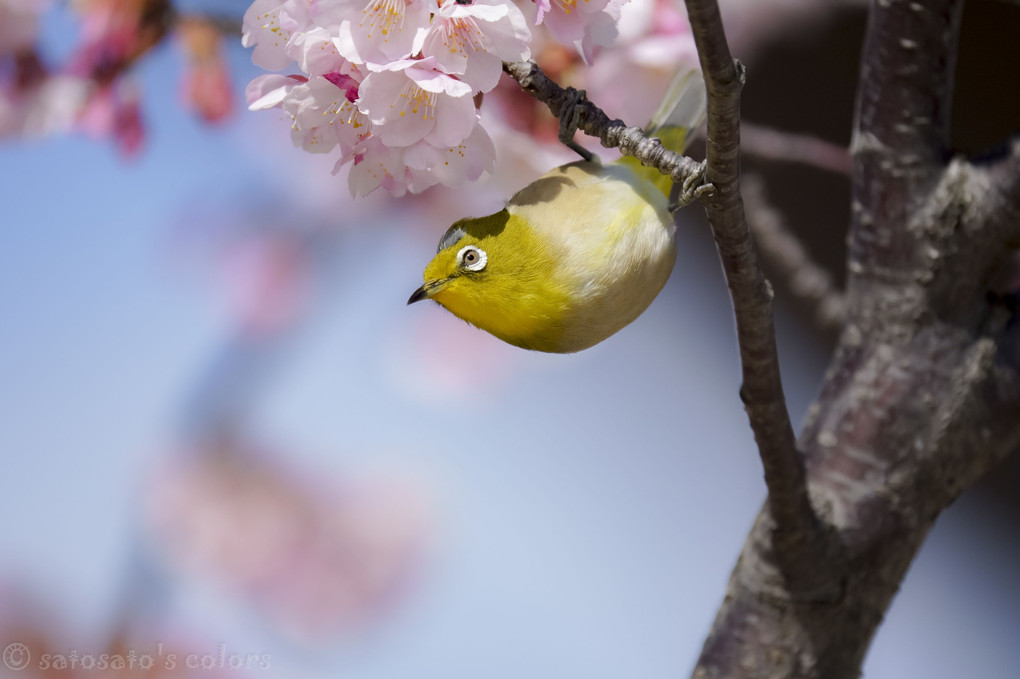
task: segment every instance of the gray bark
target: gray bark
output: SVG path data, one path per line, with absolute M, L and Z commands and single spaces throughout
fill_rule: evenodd
M 857 676 L 869 644 L 908 567 L 940 511 L 993 466 L 1020 446 L 1020 326 L 1014 308 L 990 291 L 990 282 L 1020 240 L 1017 144 L 992 165 L 981 166 L 961 158 L 947 159 L 948 118 L 962 1 L 879 0 L 872 6 L 862 64 L 854 145 L 852 224 L 850 228 L 846 321 L 835 353 L 798 445 L 805 457 L 812 510 L 820 525 L 815 548 L 822 557 L 808 565 L 820 587 L 806 590 L 784 566 L 785 536 L 776 528 L 771 502 L 763 508 L 737 562 L 723 602 L 693 674 L 697 677 L 806 677 L 832 679 Z

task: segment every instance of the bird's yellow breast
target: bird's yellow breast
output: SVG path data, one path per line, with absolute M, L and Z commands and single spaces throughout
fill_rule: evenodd
M 510 213 L 530 224 L 541 241 L 552 244 L 558 254 L 554 272 L 558 285 L 565 289 L 570 300 L 563 317 L 563 335 L 555 351 L 568 352 L 581 350 L 602 341 L 636 319 L 654 299 L 668 280 L 676 256 L 673 219 L 667 208 L 668 200 L 654 185 L 623 166 L 580 162 L 556 168 L 512 198 L 508 206 Z

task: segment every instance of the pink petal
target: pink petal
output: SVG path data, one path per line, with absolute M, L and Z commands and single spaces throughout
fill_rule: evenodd
M 349 75 L 337 72 L 333 72 L 324 74 L 324 78 L 345 92 L 345 96 L 349 102 L 353 103 L 358 99 L 359 93 L 359 83 Z
M 471 86 L 437 70 L 419 67 L 411 67 L 406 70 L 407 77 L 414 81 L 423 90 L 435 93 L 443 93 L 453 97 L 468 97 L 472 91 Z M 418 62 L 420 64 L 428 61 L 434 63 L 433 59 L 426 59 Z
M 260 110 L 272 108 L 280 105 L 286 97 L 291 88 L 307 80 L 300 76 L 290 76 L 275 74 L 266 74 L 255 78 L 246 86 L 246 99 L 249 103 L 249 110 Z
M 433 129 L 423 137 L 431 144 L 441 147 L 451 147 L 458 144 L 467 137 L 474 127 L 477 121 L 477 116 L 473 101 L 470 97 L 445 97 L 440 95 L 437 101 L 435 113 L 435 123 Z

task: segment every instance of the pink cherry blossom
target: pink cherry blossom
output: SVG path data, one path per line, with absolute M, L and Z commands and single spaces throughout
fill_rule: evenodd
M 467 182 L 474 182 L 485 172 L 492 173 L 495 166 L 495 147 L 491 138 L 482 126 L 477 125 L 466 139 L 455 147 L 439 148 L 422 141 L 406 149 L 403 161 L 415 176 L 418 184 L 429 181 L 429 185 L 440 184 L 448 186 L 459 186 Z
M 184 76 L 182 84 L 182 96 L 187 106 L 195 111 L 206 122 L 218 122 L 226 118 L 232 112 L 234 101 L 230 77 L 223 60 L 209 60 L 195 63 L 189 66 Z
M 288 42 L 287 53 L 292 56 L 302 71 L 310 76 L 320 75 L 341 69 L 349 62 L 340 55 L 334 43 L 332 32 L 329 28 L 316 27 L 306 31 L 294 33 Z
M 643 125 L 648 122 L 657 104 L 657 99 L 644 94 L 650 92 L 664 92 L 679 68 L 697 68 L 699 63 L 691 29 L 685 14 L 668 0 L 632 0 L 622 10 L 619 25 L 619 39 L 609 48 L 605 49 L 587 72 L 586 88 L 591 99 L 598 102 L 613 117 L 618 117 L 632 125 Z
M 671 73 L 681 64 L 697 67 L 699 62 L 691 28 L 685 12 L 670 0 L 630 0 L 621 8 L 618 22 L 619 38 L 610 52 L 619 50 L 627 53 L 636 68 L 647 66 L 653 68 L 663 68 Z
M 101 86 L 93 89 L 77 116 L 76 124 L 79 129 L 94 137 L 111 137 L 116 143 L 121 154 L 126 157 L 135 156 L 140 151 L 145 140 L 145 127 L 140 111 L 140 94 L 134 85 L 123 79 L 113 84 Z
M 282 27 L 291 34 L 313 27 L 335 29 L 343 19 L 348 10 L 349 0 L 283 0 Z
M 150 7 L 145 0 L 94 0 L 74 4 L 81 17 L 80 39 L 65 67 L 66 72 L 90 78 L 100 84 L 109 84 L 130 68 L 139 58 L 163 39 L 167 32 L 167 24 L 160 20 L 158 12 L 149 11 Z
M 381 187 L 396 197 L 402 196 L 407 192 L 408 182 L 412 179 L 408 173 L 408 169 L 403 161 L 403 149 L 386 146 L 375 136 L 370 136 L 348 157 L 342 157 L 333 172 L 337 172 L 346 162 L 353 161 L 348 180 L 352 196 L 366 196 Z
M 403 60 L 391 63 L 368 75 L 360 88 L 359 108 L 375 126 L 374 132 L 385 145 L 392 146 L 407 146 L 423 139 L 438 147 L 450 147 L 458 144 L 469 135 L 477 120 L 471 86 L 437 70 L 433 57 L 419 60 Z
M 210 22 L 197 18 L 185 17 L 179 21 L 177 32 L 179 42 L 188 59 L 182 82 L 182 97 L 186 105 L 195 111 L 207 122 L 217 122 L 228 116 L 233 108 L 233 94 L 231 81 L 221 46 L 222 39 L 220 31 Z
M 430 22 L 430 0 L 360 0 L 347 5 L 348 9 L 338 28 L 339 34 L 335 41 L 339 53 L 352 62 L 381 65 L 404 59 L 419 52 Z
M 432 541 L 433 512 L 430 489 L 414 478 L 393 474 L 329 480 L 293 469 L 247 444 L 215 441 L 185 452 L 188 457 L 159 469 L 146 496 L 145 525 L 153 553 L 180 575 L 202 576 L 245 598 L 279 630 L 307 642 L 319 642 L 363 628 L 396 601 L 414 582 Z
M 56 75 L 44 79 L 33 87 L 21 92 L 0 94 L 0 138 L 22 136 L 43 136 L 56 133 L 66 133 L 75 127 L 79 112 L 88 100 L 94 87 L 91 81 L 71 75 Z
M 288 16 L 282 12 L 284 3 L 279 0 L 255 0 L 245 13 L 242 26 L 242 46 L 253 47 L 252 60 L 255 64 L 268 70 L 280 70 L 290 65 L 294 60 L 288 53 L 286 48 L 292 32 L 284 29 L 282 24 L 287 24 Z
M 444 0 L 435 16 L 422 48 L 422 55 L 435 57 L 438 68 L 447 73 L 457 75 L 477 91 L 486 92 L 495 87 L 502 72 L 502 61 L 517 61 L 530 58 L 529 42 L 531 35 L 523 14 L 515 5 L 501 0 L 476 0 L 470 5 L 458 4 L 456 0 Z
M 612 45 L 616 41 L 618 34 L 618 22 L 620 9 L 630 0 L 610 0 L 605 10 L 593 15 L 586 27 L 583 37 L 579 40 L 574 42 L 575 47 L 585 63 L 589 65 L 593 64 L 595 47 Z
M 250 111 L 278 108 L 284 111 L 292 121 L 291 127 L 294 144 L 310 152 L 323 153 L 329 152 L 339 144 L 344 154 L 349 153 L 358 141 L 369 133 L 370 127 L 368 120 L 353 103 L 357 100 L 360 74 L 354 69 L 348 69 L 349 73 L 336 72 L 310 78 L 269 74 L 254 79 L 247 88 L 246 95 Z
M 495 166 L 495 147 L 490 137 L 481 126 L 476 126 L 466 140 L 452 147 L 438 148 L 425 141 L 420 141 L 408 147 L 394 148 L 387 146 L 375 137 L 366 138 L 349 158 L 354 161 L 348 177 L 352 195 L 366 195 L 380 187 L 398 197 L 408 193 L 419 193 L 434 185 L 458 186 L 470 181 L 475 181 L 485 172 L 491 173 Z M 349 159 L 342 159 L 340 166 Z
M 46 0 L 0 0 L 0 55 L 14 54 L 33 48 L 35 43 L 38 30 L 39 17 L 42 12 L 49 8 L 50 2 Z
M 246 99 L 249 104 L 249 110 L 255 111 L 280 107 L 290 91 L 296 86 L 308 80 L 303 76 L 293 76 L 274 74 L 264 74 L 253 79 L 246 88 Z
M 364 195 L 381 187 L 394 195 L 420 192 L 436 184 L 456 186 L 494 170 L 494 144 L 487 131 L 479 126 L 478 94 L 492 91 L 501 78 L 502 62 L 530 58 L 532 34 L 523 12 L 510 0 L 474 0 L 463 5 L 454 0 L 256 0 L 246 16 L 245 44 L 256 46 L 255 63 L 281 67 L 296 61 L 301 76 L 258 78 L 246 91 L 251 109 L 280 108 L 290 118 L 293 142 L 308 151 L 322 153 L 341 147 L 335 171 L 349 166 L 348 182 L 354 195 Z M 535 23 L 546 23 L 547 33 L 573 46 L 588 60 L 596 46 L 611 43 L 617 35 L 621 8 L 629 0 L 536 0 Z M 663 39 L 673 36 L 673 30 L 663 30 Z M 499 106 L 498 96 L 487 107 Z M 641 44 L 644 52 L 655 46 Z M 638 59 L 633 53 L 624 63 Z
M 300 145 L 307 151 L 322 153 L 329 152 L 339 144 L 343 153 L 348 153 L 360 139 L 370 132 L 369 122 L 353 102 L 352 93 L 357 97 L 358 83 L 349 75 L 337 73 L 310 78 L 307 83 L 300 84 L 291 89 L 282 105 L 283 110 L 292 118 L 292 137 L 296 146 Z
M 616 36 L 616 21 L 619 17 L 619 11 L 626 0 L 546 0 L 536 0 L 535 4 L 536 8 L 535 23 L 546 25 L 554 36 L 562 42 L 575 45 L 587 63 L 591 63 L 594 45 L 609 45 Z

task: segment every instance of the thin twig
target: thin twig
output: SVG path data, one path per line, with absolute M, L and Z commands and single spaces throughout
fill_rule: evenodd
M 733 301 L 744 380 L 740 392 L 757 442 L 769 492 L 768 503 L 774 525 L 773 554 L 793 594 L 807 598 L 828 595 L 833 583 L 819 580 L 818 574 L 829 575 L 819 567 L 828 555 L 821 527 L 809 500 L 803 459 L 797 448 L 784 397 L 779 367 L 772 307 L 773 291 L 761 271 L 745 215 L 740 190 L 740 94 L 743 82 L 743 68 L 730 54 L 716 0 L 685 0 L 705 80 L 708 97 L 707 165 L 706 178 L 717 190 L 702 200 L 711 223 Z
M 241 17 L 223 14 L 213 14 L 189 13 L 181 16 L 185 17 L 193 17 L 201 20 L 209 24 L 215 28 L 225 37 L 240 37 L 242 34 L 242 22 Z
M 657 138 L 646 136 L 640 128 L 627 126 L 622 120 L 609 118 L 607 114 L 588 100 L 578 96 L 577 91 L 572 88 L 563 88 L 547 77 L 533 61 L 504 62 L 504 70 L 520 84 L 522 88 L 547 106 L 555 116 L 560 117 L 571 114 L 577 117 L 577 128 L 589 135 L 599 138 L 602 145 L 608 148 L 617 147 L 623 154 L 634 156 L 645 166 L 654 167 L 669 177 L 677 184 L 690 186 L 692 180 L 701 180 L 702 165 L 688 156 L 665 149 Z
M 842 327 L 845 316 L 845 299 L 843 293 L 836 289 L 830 273 L 814 261 L 799 239 L 788 227 L 779 211 L 771 204 L 765 191 L 764 179 L 757 174 L 745 174 L 742 185 L 748 221 L 756 243 L 764 258 L 786 279 L 790 292 L 810 305 L 819 326 L 829 330 L 837 330 Z
M 838 174 L 849 176 L 852 168 L 852 162 L 847 148 L 809 135 L 793 133 L 753 124 L 743 121 L 741 131 L 741 152 L 747 156 L 756 156 L 766 160 L 802 164 Z

